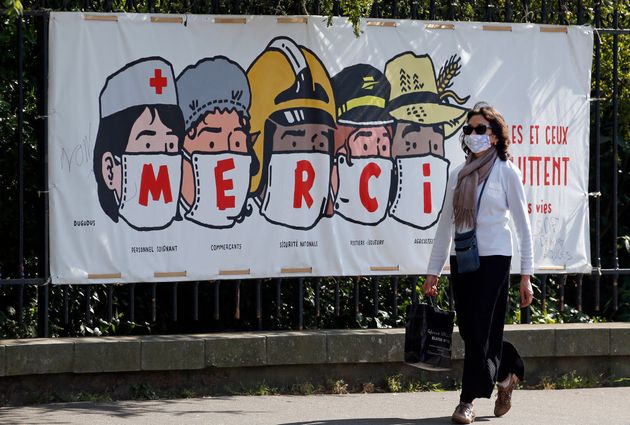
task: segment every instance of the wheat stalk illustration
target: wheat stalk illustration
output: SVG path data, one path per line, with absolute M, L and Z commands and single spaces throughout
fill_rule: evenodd
M 461 58 L 456 55 L 454 55 L 449 58 L 441 69 L 440 68 L 437 84 L 437 88 L 439 94 L 445 91 L 453 85 L 453 79 L 460 73 L 461 67 Z
M 453 84 L 453 79 L 460 74 L 461 67 L 461 58 L 455 54 L 448 59 L 444 65 L 440 69 L 437 81 L 437 90 L 440 99 L 449 98 L 454 99 L 456 103 L 462 105 L 468 100 L 470 96 L 463 98 L 459 97 L 456 93 L 449 89 Z

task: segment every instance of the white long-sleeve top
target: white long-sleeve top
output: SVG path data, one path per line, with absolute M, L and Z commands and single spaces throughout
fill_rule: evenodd
M 521 260 L 521 275 L 533 275 L 533 246 L 530 222 L 527 210 L 527 205 L 520 170 L 510 161 L 503 161 L 498 157 L 489 175 L 487 183 L 481 199 L 477 220 L 477 229 L 476 233 L 479 256 L 499 255 L 512 256 L 513 252 L 510 222 L 512 220 L 518 237 Z M 440 217 L 428 266 L 428 274 L 440 276 L 449 254 L 455 255 L 454 246 L 451 250 L 455 229 L 453 218 L 453 196 L 459 171 L 463 168 L 464 163 L 454 169 L 449 178 L 443 209 Z M 478 200 L 483 185 L 479 183 L 475 200 Z

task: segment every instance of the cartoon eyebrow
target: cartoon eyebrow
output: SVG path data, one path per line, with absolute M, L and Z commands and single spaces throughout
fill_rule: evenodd
M 285 136 L 304 136 L 305 134 L 305 130 L 286 130 L 283 134 L 282 133 L 281 140 L 284 139 Z
M 403 131 L 401 137 L 406 137 L 404 136 L 411 132 L 415 132 L 420 130 L 420 126 L 419 125 L 414 123 L 407 126 Z
M 140 132 L 135 139 L 136 140 L 143 136 L 155 136 L 156 134 L 156 132 L 152 130 L 144 130 Z
M 358 131 L 355 135 L 355 139 L 361 137 L 370 137 L 373 135 L 372 131 L 364 130 L 360 131 Z
M 203 127 L 199 132 L 197 135 L 198 138 L 203 132 L 216 133 L 220 133 L 222 132 L 222 128 L 220 127 Z

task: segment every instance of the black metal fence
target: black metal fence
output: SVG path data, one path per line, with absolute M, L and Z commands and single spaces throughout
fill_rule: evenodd
M 419 301 L 419 276 L 332 278 L 309 278 L 203 282 L 49 286 L 48 202 L 46 113 L 47 109 L 48 10 L 82 10 L 162 13 L 271 14 L 340 13 L 340 3 L 312 1 L 276 2 L 231 0 L 149 1 L 104 2 L 63 0 L 34 2 L 21 17 L 3 20 L 3 41 L 9 49 L 0 61 L 0 67 L 14 66 L 16 79 L 9 78 L 12 90 L 0 99 L 0 120 L 15 117 L 12 137 L 3 140 L 0 131 L 0 209 L 0 233 L 3 245 L 0 257 L 0 319 L 12 314 L 18 327 L 26 321 L 37 322 L 37 336 L 73 334 L 80 327 L 81 333 L 160 332 L 197 332 L 223 330 L 256 330 L 281 328 L 402 326 L 406 304 Z M 592 102 L 591 189 L 592 204 L 591 231 L 593 275 L 537 275 L 538 294 L 532 309 L 545 313 L 549 302 L 555 302 L 561 311 L 572 304 L 578 314 L 583 311 L 598 315 L 605 309 L 610 319 L 620 308 L 619 276 L 630 276 L 630 268 L 620 266 L 619 251 L 619 225 L 628 231 L 628 222 L 620 223 L 620 213 L 627 211 L 630 201 L 619 184 L 624 182 L 628 164 L 628 141 L 620 140 L 619 127 L 628 128 L 630 111 L 619 111 L 620 95 L 630 96 L 620 85 L 620 70 L 628 79 L 629 69 L 620 69 L 619 39 L 630 45 L 630 8 L 619 2 L 576 0 L 484 0 L 428 0 L 374 2 L 371 17 L 440 20 L 465 20 L 567 24 L 590 24 L 596 29 L 594 55 Z M 531 308 L 520 311 L 520 322 L 531 321 Z M 450 304 L 452 300 L 448 286 L 441 302 Z M 9 305 L 15 306 L 15 311 L 6 312 Z M 28 331 L 22 331 L 21 336 L 33 336 Z

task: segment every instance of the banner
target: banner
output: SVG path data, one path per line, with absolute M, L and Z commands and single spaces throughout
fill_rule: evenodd
M 362 21 L 360 38 L 345 19 L 337 18 L 328 27 L 324 16 L 287 18 L 240 16 L 50 13 L 49 114 L 49 151 L 51 274 L 53 283 L 82 283 L 199 280 L 276 277 L 400 274 L 424 275 L 444 200 L 449 173 L 464 160 L 460 137 L 467 110 L 480 100 L 494 105 L 508 121 L 513 160 L 523 175 L 534 239 L 536 272 L 589 272 L 588 185 L 589 98 L 593 30 L 589 27 L 548 27 L 531 24 L 434 23 L 418 21 Z M 518 244 L 514 242 L 513 272 L 519 272 Z

